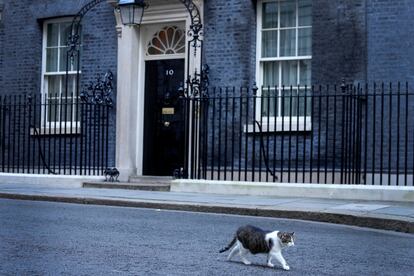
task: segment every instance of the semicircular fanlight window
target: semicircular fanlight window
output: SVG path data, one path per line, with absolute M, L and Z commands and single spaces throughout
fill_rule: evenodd
M 164 55 L 177 54 L 181 54 L 185 53 L 185 35 L 184 31 L 176 26 L 168 26 L 163 28 L 155 34 L 149 42 L 147 48 L 147 55 Z

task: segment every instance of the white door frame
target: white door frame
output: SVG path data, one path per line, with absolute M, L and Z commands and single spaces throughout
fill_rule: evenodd
M 180 1 L 169 1 L 167 5 L 162 2 L 158 6 L 156 1 L 152 1 L 150 7 L 144 12 L 144 16 L 140 27 L 134 27 L 124 26 L 120 23 L 119 14 L 116 14 L 117 19 L 118 41 L 118 59 L 116 115 L 116 156 L 115 165 L 120 172 L 120 181 L 127 181 L 130 176 L 138 175 L 142 175 L 143 163 L 144 112 L 145 78 L 145 52 L 146 48 L 145 29 L 155 24 L 162 24 L 169 25 L 179 22 L 184 22 L 186 34 L 190 28 L 191 18 L 185 6 Z M 194 72 L 193 64 L 187 69 L 187 56 L 188 34 L 186 37 L 185 72 Z M 197 1 L 201 15 L 203 15 L 203 1 Z M 196 56 L 194 64 L 199 64 L 200 56 Z
M 140 49 L 138 84 L 139 84 L 138 91 L 138 109 L 137 132 L 138 132 L 137 139 L 137 155 L 136 153 L 137 170 L 136 174 L 140 176 L 143 175 L 143 165 L 144 159 L 143 157 L 144 135 L 145 107 L 145 72 L 145 62 L 151 60 L 184 59 L 184 72 L 187 72 L 186 64 L 187 50 L 187 46 L 185 53 L 181 54 L 148 56 L 146 53 L 148 44 L 153 35 L 164 27 L 168 26 L 177 25 L 184 28 L 184 32 L 188 26 L 184 20 L 180 22 L 169 22 L 145 24 L 141 26 L 141 41 L 142 41 Z M 183 83 L 185 80 L 185 73 L 183 77 Z M 186 37 L 186 46 L 187 44 L 187 35 Z

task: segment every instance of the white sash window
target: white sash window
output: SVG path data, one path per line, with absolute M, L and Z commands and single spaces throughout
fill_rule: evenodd
M 43 29 L 43 51 L 42 74 L 42 128 L 52 128 L 67 127 L 61 123 L 74 122 L 80 121 L 79 113 L 76 107 L 79 96 L 76 87 L 77 83 L 78 58 L 68 59 L 67 54 L 68 48 L 68 40 L 71 30 L 72 18 L 63 18 L 44 22 Z M 68 68 L 68 78 L 66 81 L 66 71 Z
M 306 117 L 310 115 L 310 96 L 306 100 L 307 109 L 305 114 L 305 91 L 305 86 L 307 86 L 307 93 L 310 93 L 311 77 L 312 41 L 312 0 L 275 0 L 271 1 L 263 0 L 258 2 L 257 23 L 258 27 L 257 44 L 257 78 L 260 89 L 259 92 L 263 96 L 271 96 L 270 103 L 263 101 L 258 108 L 259 112 L 258 116 L 269 117 L 273 118 L 284 117 L 292 115 L 296 119 L 299 117 Z

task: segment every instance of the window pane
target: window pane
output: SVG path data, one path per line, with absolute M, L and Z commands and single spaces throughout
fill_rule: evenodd
M 304 86 L 305 85 L 311 86 L 311 60 L 301 60 L 299 61 L 300 71 L 300 85 Z
M 173 45 L 176 45 L 176 47 L 175 47 L 178 51 L 178 53 L 184 53 L 185 51 L 185 35 L 183 31 L 177 27 L 177 29 L 176 29 L 173 41 Z
M 58 42 L 59 26 L 58 24 L 48 24 L 47 27 L 47 46 L 49 47 L 54 46 L 58 46 Z
M 281 66 L 282 64 L 282 81 L 281 85 L 288 86 L 296 86 L 297 84 L 297 66 L 298 62 L 296 61 L 282 61 Z
M 62 72 L 66 72 L 66 63 L 68 59 L 70 65 L 68 68 L 69 71 L 77 71 L 78 67 L 78 56 L 82 55 L 81 54 L 81 49 L 78 51 L 76 51 L 76 50 L 68 54 L 69 47 L 63 47 L 59 49 L 60 66 L 59 71 Z M 73 53 L 73 57 L 72 55 Z
M 282 104 L 281 109 L 281 114 L 288 117 L 292 116 L 293 120 L 294 118 L 293 117 L 297 116 L 298 103 L 297 90 L 289 87 L 290 88 L 286 87 L 285 88 L 281 90 L 281 95 L 283 95 L 283 97 L 281 97 Z M 289 121 L 287 121 L 285 125 L 285 130 L 289 130 Z M 292 129 L 294 126 L 293 121 L 292 122 Z
M 281 30 L 280 33 L 280 56 L 295 56 L 296 36 L 296 30 L 294 29 L 291 29 L 287 30 Z
M 311 116 L 312 107 L 311 106 L 310 88 L 305 89 L 300 89 L 299 92 L 299 116 Z
M 268 3 L 263 3 L 263 11 L 262 28 L 277 28 L 278 26 L 278 3 L 276 2 L 272 2 Z
M 82 29 L 82 25 L 79 25 L 78 35 L 79 35 L 80 44 L 83 44 L 83 40 Z
M 298 94 L 296 89 L 292 90 L 290 92 L 291 97 L 290 97 L 289 101 L 291 101 L 291 103 L 289 109 L 290 110 L 291 108 L 292 112 L 288 114 L 290 115 L 294 116 L 298 116 Z
M 48 122 L 56 122 L 59 117 L 59 107 L 57 106 L 59 102 L 59 100 L 53 97 L 54 98 L 50 97 L 48 99 L 47 111 L 46 109 L 47 114 Z
M 62 103 L 61 108 L 62 116 L 62 120 L 63 122 L 67 121 L 71 121 L 71 112 L 72 107 L 71 102 L 73 101 L 69 98 L 70 99 L 67 99 L 63 97 L 61 101 Z
M 299 26 L 311 26 L 312 24 L 312 4 L 311 0 L 299 0 L 298 3 L 298 16 Z
M 59 60 L 60 58 L 59 67 L 59 71 L 64 72 L 66 71 L 67 58 L 67 52 L 69 48 L 67 47 L 61 47 L 59 50 Z M 68 68 L 70 72 L 71 69 L 72 68 Z
M 77 84 L 79 80 L 80 83 L 80 74 L 79 76 L 75 74 L 71 76 L 72 78 L 73 92 L 73 96 L 76 97 L 74 98 L 79 97 L 79 90 L 81 89 L 77 88 Z
M 276 96 L 276 92 L 275 88 L 272 88 L 264 87 L 262 91 L 262 116 L 267 117 L 267 116 L 271 116 L 272 117 L 277 115 L 278 105 L 278 99 Z
M 302 56 L 312 56 L 312 0 L 276 0 L 274 1 L 268 1 L 262 4 L 262 45 L 261 54 L 262 58 L 277 57 L 288 57 L 296 60 L 278 61 L 262 61 L 263 71 L 263 86 L 262 91 L 263 99 L 261 103 L 262 116 L 311 116 L 311 101 L 309 88 L 305 99 L 304 85 L 311 86 L 311 60 L 306 60 L 299 58 Z M 265 29 L 276 28 L 279 29 L 271 31 Z
M 49 72 L 56 72 L 58 69 L 58 49 L 56 48 L 48 48 L 50 49 L 46 49 L 46 53 L 47 57 L 46 58 L 46 71 Z
M 72 97 L 72 98 L 76 96 L 75 94 L 77 92 L 75 91 L 76 83 L 75 78 L 76 80 L 76 75 L 69 75 L 68 88 L 68 97 Z
M 78 63 L 80 61 L 81 63 L 81 58 L 80 58 L 82 55 L 82 49 L 81 47 L 78 51 L 74 51 L 73 54 L 73 58 L 69 57 L 69 60 L 71 65 L 69 69 L 72 71 L 77 71 L 78 69 L 80 70 Z
M 76 80 L 75 82 L 76 75 L 69 75 L 67 83 L 65 74 L 55 75 L 44 76 L 45 82 L 45 90 L 48 104 L 45 109 L 46 113 L 46 122 L 59 122 L 61 119 L 70 122 L 75 118 L 79 111 L 73 106 L 75 102 Z M 71 21 L 50 24 L 46 26 L 46 34 L 47 38 L 46 45 L 44 45 L 46 53 L 46 72 L 58 72 L 63 73 L 66 71 L 68 43 L 68 39 L 71 32 Z M 77 67 L 78 59 L 78 52 L 75 52 L 75 56 L 73 61 L 69 67 L 69 71 L 75 71 L 74 67 Z M 81 39 L 81 33 L 79 33 Z
M 60 93 L 60 76 L 47 76 L 46 82 L 47 84 L 47 91 L 49 96 L 53 96 L 61 94 Z
M 282 111 L 281 109 L 282 116 L 297 116 L 297 93 L 296 89 L 285 88 L 281 90 L 282 97 Z M 288 129 L 285 125 L 285 130 Z
M 154 47 L 149 47 L 148 49 L 148 53 L 151 55 L 156 55 L 163 54 L 163 52 L 158 49 Z
M 68 24 L 67 29 L 65 26 L 65 32 L 63 33 L 61 33 L 62 38 L 61 39 L 61 45 L 63 46 L 67 46 L 67 43 L 72 30 L 71 27 L 72 27 L 71 22 L 69 22 L 65 24 Z M 83 43 L 82 29 L 82 25 L 79 25 L 78 28 L 78 36 L 79 40 L 78 43 L 81 44 Z M 74 34 L 76 31 L 76 24 L 74 27 Z
M 311 44 L 312 38 L 312 30 L 313 29 L 309 28 L 298 29 L 298 55 L 300 56 L 311 55 L 312 49 L 312 42 Z
M 74 83 L 75 75 L 69 75 L 68 77 L 68 81 L 66 84 L 66 77 L 64 74 L 62 77 L 62 94 L 62 98 L 71 98 L 74 94 Z
M 263 31 L 262 34 L 262 57 L 277 57 L 277 47 L 278 43 L 277 38 L 277 31 Z
M 71 30 L 71 23 L 61 23 L 60 26 L 60 36 L 61 34 L 60 41 L 60 46 L 67 46 L 68 44 L 68 40 Z
M 294 0 L 290 0 L 288 1 L 284 1 L 280 2 L 280 26 L 281 28 L 286 27 L 295 27 L 296 25 L 296 1 Z
M 68 68 L 69 71 L 77 71 L 78 67 L 78 56 L 80 56 L 81 50 L 72 52 L 68 57 L 68 53 L 69 47 L 63 47 L 61 48 L 60 49 L 60 54 L 59 52 L 60 58 L 60 72 L 66 72 L 66 63 L 68 60 L 70 65 Z M 73 57 L 71 57 L 71 55 L 73 52 Z
M 263 85 L 264 87 L 271 86 L 273 87 L 279 85 L 279 62 L 265 62 L 263 65 L 263 75 L 264 73 L 263 80 Z
M 62 76 L 62 109 L 63 121 L 71 121 L 74 116 L 75 112 L 73 109 L 73 105 L 74 87 L 74 82 L 75 76 L 73 75 L 68 75 L 68 80 L 66 83 L 66 76 Z

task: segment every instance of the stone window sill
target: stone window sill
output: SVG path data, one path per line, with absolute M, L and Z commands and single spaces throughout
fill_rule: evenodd
M 288 118 L 290 117 L 282 118 L 276 118 L 276 123 L 274 118 L 269 118 L 269 121 L 267 117 L 257 121 L 259 124 L 256 123 L 255 125 L 251 124 L 245 125 L 243 130 L 245 133 L 254 134 L 266 133 L 275 132 L 308 132 L 312 130 L 312 122 L 311 117 L 296 117 Z M 262 124 L 261 130 L 259 126 L 261 122 Z
M 30 128 L 30 135 L 33 136 L 38 136 L 57 135 L 80 135 L 81 133 L 81 128 L 77 126 L 72 126 L 74 127 L 69 127 L 63 128 L 65 127 L 60 128 L 56 127 L 57 128 L 51 127 L 53 128 Z

